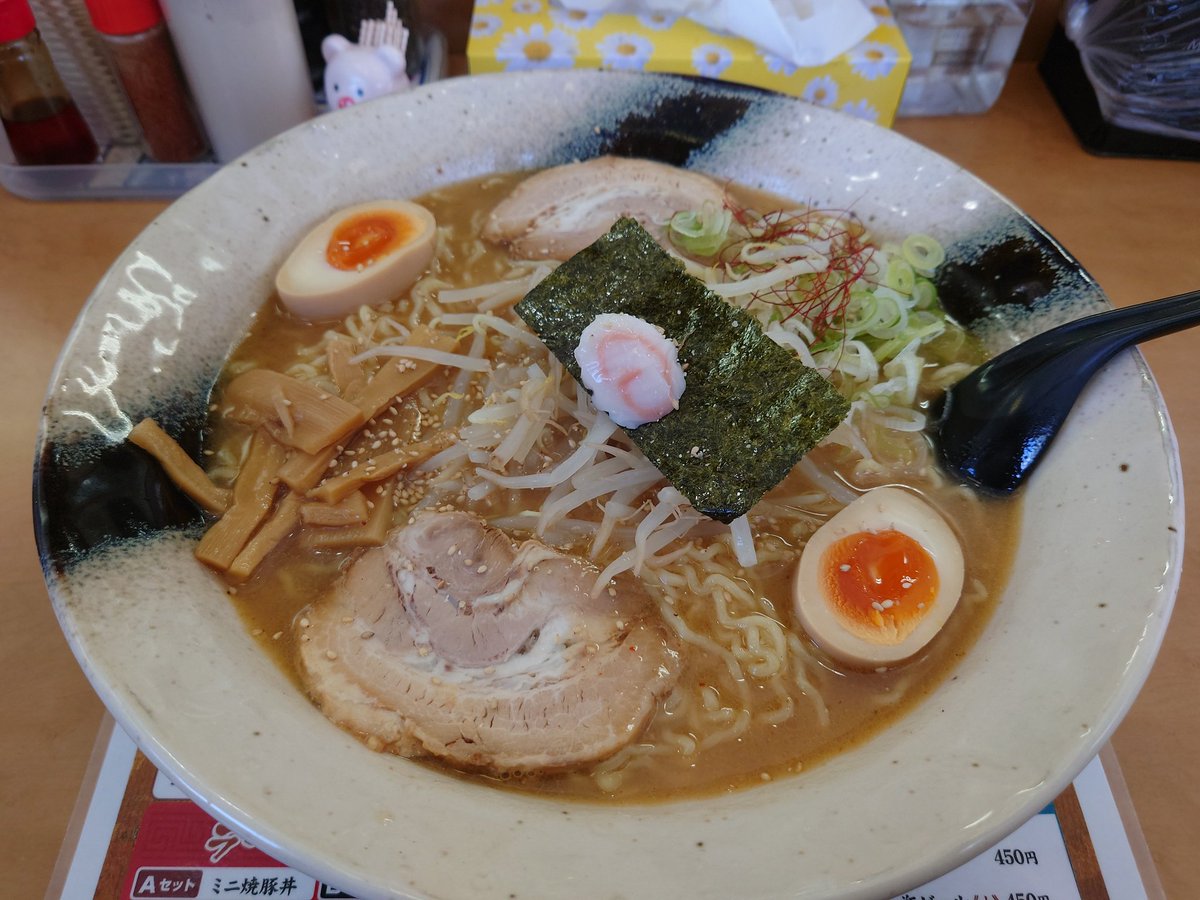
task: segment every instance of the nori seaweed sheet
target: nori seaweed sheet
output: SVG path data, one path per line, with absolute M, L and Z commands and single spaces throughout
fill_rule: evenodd
M 745 312 L 730 305 L 689 274 L 634 219 L 621 218 L 608 233 L 564 263 L 525 296 L 515 309 L 578 381 L 581 375 L 574 353 L 584 329 L 600 313 L 628 313 L 660 327 L 679 345 L 679 361 L 685 366 L 686 386 L 678 408 L 661 419 L 626 431 L 664 476 L 704 514 L 725 523 L 743 515 L 788 474 L 795 463 L 844 418 L 850 406 L 828 381 L 764 335 L 759 323 Z

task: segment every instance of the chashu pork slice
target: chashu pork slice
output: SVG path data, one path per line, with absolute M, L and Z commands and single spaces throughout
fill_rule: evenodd
M 570 769 L 609 757 L 637 737 L 677 678 L 680 665 L 678 641 L 640 585 L 630 584 L 594 599 L 588 594 L 596 573 L 582 561 L 533 540 L 516 546 L 504 533 L 463 512 L 426 513 L 359 558 L 332 591 L 298 618 L 301 672 L 309 693 L 330 720 L 364 737 L 369 746 L 409 756 L 433 755 L 457 767 L 501 773 L 524 773 Z
M 701 209 L 708 203 L 722 209 L 725 197 L 723 187 L 705 175 L 652 161 L 607 156 L 543 170 L 522 181 L 490 214 L 482 232 L 486 240 L 505 245 L 520 258 L 566 260 L 598 239 L 623 215 L 637 219 L 664 247 L 670 248 L 665 226 L 676 212 Z

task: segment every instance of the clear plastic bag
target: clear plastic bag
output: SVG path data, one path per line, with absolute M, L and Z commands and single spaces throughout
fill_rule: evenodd
M 1081 62 L 1095 92 L 1102 115 L 1109 124 L 1128 129 L 1184 139 L 1200 140 L 1200 0 L 1068 0 L 1063 10 L 1063 29 L 1079 51 Z

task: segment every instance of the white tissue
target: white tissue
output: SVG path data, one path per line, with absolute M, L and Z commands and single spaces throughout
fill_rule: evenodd
M 657 13 L 684 16 L 712 30 L 741 37 L 797 66 L 816 66 L 825 64 L 866 37 L 875 28 L 876 20 L 860 0 L 558 0 L 565 8 L 587 12 L 627 14 Z

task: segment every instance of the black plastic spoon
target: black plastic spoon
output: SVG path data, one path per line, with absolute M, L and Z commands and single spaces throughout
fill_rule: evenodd
M 1164 299 L 1096 314 L 1063 325 L 1033 337 L 991 359 L 946 392 L 933 416 L 931 431 L 943 467 L 986 494 L 1007 495 L 1016 490 L 1035 467 L 1067 417 L 1081 391 L 1095 373 L 1117 353 L 1140 342 L 1200 324 L 1200 290 Z

